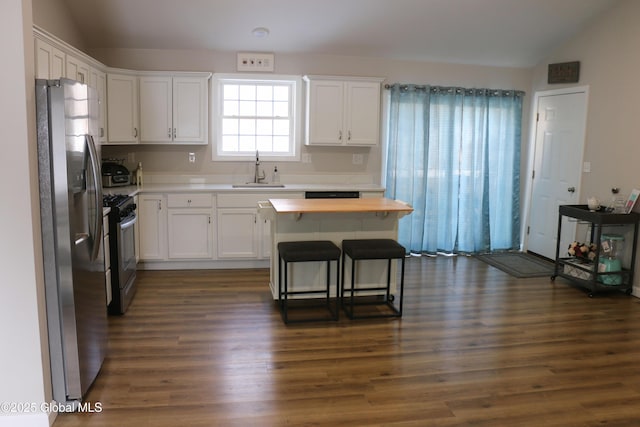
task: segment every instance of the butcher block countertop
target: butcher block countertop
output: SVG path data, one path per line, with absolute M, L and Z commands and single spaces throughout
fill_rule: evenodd
M 340 213 L 399 212 L 409 213 L 414 210 L 411 206 L 403 202 L 385 198 L 359 198 L 355 199 L 268 199 L 276 213 L 280 214 L 285 213 L 294 213 L 298 214 L 307 213 Z

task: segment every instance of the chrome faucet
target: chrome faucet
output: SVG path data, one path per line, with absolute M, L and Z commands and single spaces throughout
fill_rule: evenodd
M 254 176 L 254 180 L 253 182 L 257 184 L 264 180 L 267 177 L 263 169 L 262 174 L 260 174 L 260 167 L 259 154 L 257 149 L 256 152 L 256 158 Z

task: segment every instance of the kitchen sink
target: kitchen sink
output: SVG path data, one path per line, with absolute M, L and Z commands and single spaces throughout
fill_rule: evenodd
M 281 188 L 285 187 L 284 184 L 278 183 L 262 183 L 246 182 L 248 183 L 244 183 L 232 184 L 233 189 L 234 188 Z

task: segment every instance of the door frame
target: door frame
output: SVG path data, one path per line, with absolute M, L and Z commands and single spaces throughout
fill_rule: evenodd
M 528 156 L 525 174 L 525 193 L 524 203 L 522 207 L 521 238 L 521 251 L 527 251 L 529 235 L 527 231 L 533 194 L 533 172 L 535 164 L 536 143 L 537 135 L 537 117 L 539 101 L 541 97 L 560 95 L 566 95 L 576 93 L 584 93 L 586 98 L 585 113 L 585 123 L 583 147 L 581 154 L 581 163 L 584 168 L 584 154 L 586 146 L 587 130 L 589 110 L 589 85 L 557 89 L 536 91 L 532 101 L 531 108 L 527 156 Z M 580 176 L 576 188 L 577 199 L 580 200 L 581 194 L 582 176 Z

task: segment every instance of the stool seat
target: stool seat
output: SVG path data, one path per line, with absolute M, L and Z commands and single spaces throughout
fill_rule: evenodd
M 406 249 L 396 241 L 392 239 L 352 239 L 342 241 L 342 280 L 340 293 L 342 306 L 349 318 L 402 317 L 402 303 L 404 291 L 404 274 Z M 386 277 L 386 285 L 356 285 L 356 261 L 365 261 L 368 260 L 387 260 Z M 397 307 L 394 303 L 395 296 L 391 294 L 391 275 L 393 258 L 400 264 L 400 281 L 398 290 Z M 346 256 L 351 259 L 350 271 L 351 279 L 349 288 L 346 287 L 345 278 L 345 271 L 347 267 L 345 260 Z M 355 306 L 370 306 L 386 308 L 385 310 L 369 310 L 365 312 L 356 313 Z M 356 293 L 367 292 L 366 296 L 357 297 Z
M 295 241 L 293 242 L 281 242 L 277 244 L 280 257 L 287 262 L 307 262 L 316 261 L 339 260 L 341 251 L 332 241 Z
M 344 240 L 342 243 L 342 250 L 353 259 L 379 259 L 400 258 L 404 258 L 406 254 L 405 248 L 393 239 L 362 239 L 360 240 Z
M 310 304 L 303 304 L 303 311 L 306 315 L 303 319 L 292 320 L 289 315 L 291 307 L 291 297 L 298 295 L 323 295 L 321 307 L 327 310 L 331 319 L 339 320 L 339 308 L 340 264 L 341 249 L 332 242 L 326 241 L 301 241 L 279 242 L 277 246 L 279 259 L 278 264 L 279 271 L 278 284 L 278 297 L 281 314 L 284 322 L 301 321 L 326 320 L 326 315 L 319 317 L 315 311 L 309 310 Z M 326 262 L 326 286 L 322 289 L 309 289 L 297 291 L 290 289 L 288 264 L 298 262 Z M 336 264 L 335 291 L 335 299 L 333 305 L 331 301 L 331 264 L 334 260 Z

